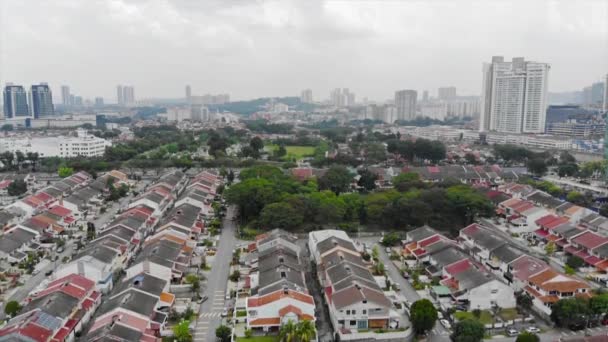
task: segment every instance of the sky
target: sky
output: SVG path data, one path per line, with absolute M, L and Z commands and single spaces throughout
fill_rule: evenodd
M 429 90 L 432 96 L 440 86 L 456 86 L 459 95 L 477 95 L 481 93 L 482 63 L 490 60 L 492 55 L 503 55 L 506 59 L 522 56 L 530 60 L 550 63 L 549 90 L 554 92 L 578 90 L 598 80 L 608 72 L 608 0 L 581 0 L 547 1 L 541 0 L 503 1 L 497 0 L 351 1 L 284 0 L 278 1 L 196 0 L 0 0 L 0 81 L 26 85 L 48 81 L 57 99 L 62 84 L 69 85 L 73 93 L 89 98 L 102 95 L 109 102 L 116 102 L 116 84 L 134 85 L 136 98 L 155 98 L 183 97 L 185 84 L 190 84 L 194 95 L 209 93 L 229 93 L 233 100 L 266 97 L 299 95 L 301 89 L 312 88 L 314 100 L 328 99 L 331 88 L 345 87 L 356 93 L 358 99 L 383 100 L 392 98 L 396 89 Z

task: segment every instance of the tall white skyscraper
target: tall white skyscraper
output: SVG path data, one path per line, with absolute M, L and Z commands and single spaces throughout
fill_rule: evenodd
M 412 120 L 416 118 L 416 113 L 417 91 L 413 90 L 401 90 L 395 92 L 395 104 L 397 115 L 397 120 Z
M 192 94 L 191 93 L 191 87 L 190 85 L 186 85 L 185 89 L 186 101 L 189 102 L 190 102 Z
M 312 90 L 310 89 L 306 89 L 302 91 L 300 97 L 300 101 L 303 103 L 311 103 L 313 102 L 312 95 Z
M 71 104 L 70 90 L 69 86 L 65 85 L 64 84 L 61 88 L 62 102 L 63 106 L 70 106 Z
M 480 122 L 480 131 L 493 131 L 511 133 L 543 133 L 545 129 L 547 98 L 548 76 L 550 68 L 549 64 L 529 61 L 525 61 L 523 57 L 513 58 L 511 62 L 505 62 L 503 56 L 494 56 L 491 63 L 484 63 L 483 68 L 483 75 Z
M 349 88 L 345 88 L 341 89 L 336 87 L 330 94 L 330 100 L 332 104 L 337 107 L 354 106 L 355 104 L 355 93 L 350 92 Z

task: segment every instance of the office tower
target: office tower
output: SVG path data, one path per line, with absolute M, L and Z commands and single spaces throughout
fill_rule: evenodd
M 123 105 L 127 106 L 131 106 L 135 105 L 135 101 L 134 88 L 133 86 L 123 86 Z
M 503 56 L 494 56 L 491 63 L 485 63 L 483 67 L 483 75 L 480 122 L 480 131 L 493 131 L 511 133 L 543 133 L 545 129 L 547 98 L 548 75 L 550 67 L 548 63 L 525 61 L 523 57 L 513 58 L 511 62 L 505 62 Z
M 83 105 L 83 100 L 82 96 L 75 96 L 74 99 L 73 105 L 77 107 L 82 107 Z
M 190 85 L 186 85 L 185 90 L 186 101 L 189 102 L 190 102 L 191 96 L 191 87 Z
M 123 106 L 124 105 L 123 88 L 121 85 L 118 85 L 117 88 L 117 103 L 119 106 Z
M 439 100 L 447 100 L 452 99 L 456 97 L 456 87 L 442 87 L 438 88 L 438 96 Z
M 401 90 L 395 92 L 395 105 L 397 112 L 397 120 L 411 120 L 415 119 L 416 115 L 416 111 L 417 93 L 415 90 Z
M 4 114 L 4 118 L 7 119 L 19 117 L 24 117 L 29 116 L 28 102 L 26 90 L 22 87 L 24 86 L 14 85 L 8 82 L 4 89 L 3 94 Z
M 70 90 L 69 86 L 63 85 L 62 87 L 61 85 L 62 104 L 64 106 L 69 106 L 72 104 L 70 100 L 71 100 L 70 94 Z
M 424 102 L 428 102 L 429 98 L 428 94 L 428 90 L 424 90 L 423 93 L 422 101 Z
M 104 101 L 102 97 L 95 97 L 94 101 L 95 107 L 103 107 L 104 105 Z
M 591 89 L 591 104 L 594 105 L 601 105 L 603 102 L 603 98 L 605 87 L 604 83 L 602 82 L 597 82 L 592 84 Z
M 41 83 L 40 85 L 31 85 L 31 92 L 32 110 L 34 118 L 49 117 L 54 115 L 54 110 L 52 98 L 52 93 L 47 83 Z
M 340 88 L 335 88 L 330 94 L 330 100 L 332 105 L 338 107 L 342 107 L 344 103 Z
M 300 101 L 303 103 L 311 103 L 313 102 L 312 95 L 312 90 L 310 89 L 306 89 L 301 92 Z

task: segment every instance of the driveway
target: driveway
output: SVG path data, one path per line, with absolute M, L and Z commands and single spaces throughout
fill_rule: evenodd
M 236 228 L 235 222 L 231 219 L 236 215 L 236 207 L 229 207 L 226 215 L 224 219 L 216 255 L 210 272 L 206 272 L 207 278 L 205 293 L 209 298 L 199 306 L 199 316 L 196 323 L 193 337 L 195 342 L 205 341 L 212 342 L 216 341 L 215 331 L 222 321 L 221 314 L 225 306 L 225 293 L 228 279 L 233 250 L 237 244 L 237 240 L 235 236 Z

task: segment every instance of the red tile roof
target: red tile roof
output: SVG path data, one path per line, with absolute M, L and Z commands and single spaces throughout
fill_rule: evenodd
M 314 300 L 310 295 L 295 291 L 291 290 L 290 289 L 286 295 L 283 290 L 279 290 L 263 296 L 254 297 L 250 297 L 247 299 L 248 307 L 253 307 L 262 306 L 274 302 L 283 298 L 288 297 L 310 304 L 314 305 Z
M 470 236 L 476 233 L 480 230 L 479 226 L 476 224 L 474 223 L 462 229 L 461 232 L 462 233 L 466 235 Z
M 0 189 L 4 189 L 8 187 L 12 182 L 12 180 L 5 180 L 0 182 Z
M 579 235 L 573 239 L 572 238 L 572 242 L 582 246 L 588 249 L 592 249 L 602 245 L 608 242 L 608 238 L 599 235 L 589 231 L 588 231 Z
M 559 217 L 554 215 L 546 215 L 536 220 L 535 222 L 537 225 L 542 227 L 543 226 L 558 219 L 559 219 Z
M 545 228 L 550 230 L 570 221 L 565 217 L 559 217 L 558 219 L 546 224 L 545 223 Z
M 549 232 L 541 228 L 535 231 L 535 234 L 540 237 L 545 238 L 549 235 Z
M 437 234 L 433 236 L 419 242 L 418 245 L 420 247 L 424 247 L 432 244 L 441 240 L 441 236 Z
M 471 265 L 468 259 L 464 259 L 462 260 L 457 262 L 453 264 L 452 264 L 445 268 L 446 272 L 453 276 L 470 268 Z
M 62 217 L 69 216 L 67 215 L 71 214 L 71 210 L 59 205 L 55 206 L 47 211 L 55 215 Z
M 590 256 L 584 259 L 584 261 L 590 265 L 594 266 L 601 263 L 604 260 L 594 256 Z

